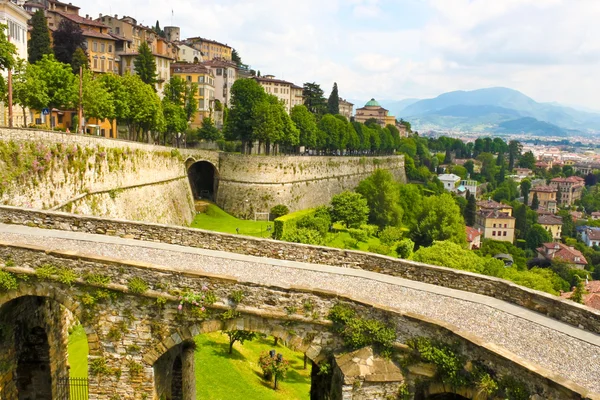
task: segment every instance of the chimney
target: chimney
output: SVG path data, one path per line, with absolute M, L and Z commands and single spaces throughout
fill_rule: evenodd
M 118 19 L 118 14 L 114 14 L 114 18 L 117 19 Z
M 101 13 L 99 13 L 99 19 L 102 19 L 103 14 Z
M 86 14 L 86 17 L 84 18 L 89 19 L 89 14 Z

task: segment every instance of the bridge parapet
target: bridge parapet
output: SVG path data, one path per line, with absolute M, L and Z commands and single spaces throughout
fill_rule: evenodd
M 397 343 L 405 343 L 413 337 L 426 337 L 457 344 L 468 359 L 483 363 L 500 376 L 510 375 L 525 383 L 531 391 L 547 399 L 571 399 L 594 398 L 587 390 L 551 372 L 530 363 L 499 347 L 481 340 L 446 323 L 355 299 L 347 295 L 303 288 L 266 286 L 240 281 L 230 277 L 169 269 L 156 265 L 62 251 L 46 251 L 42 248 L 0 243 L 0 269 L 19 277 L 19 288 L 0 294 L 0 307 L 23 296 L 40 296 L 56 300 L 72 311 L 80 318 L 91 340 L 91 360 L 102 360 L 103 369 L 91 375 L 90 389 L 98 399 L 107 399 L 117 394 L 124 398 L 137 398 L 143 393 L 157 395 L 155 362 L 172 348 L 192 339 L 197 334 L 224 329 L 246 329 L 278 336 L 289 345 L 304 351 L 313 360 L 319 360 L 322 354 L 342 349 L 340 338 L 330 332 L 327 316 L 332 307 L 341 302 L 354 308 L 359 315 L 386 322 L 395 328 Z M 179 311 L 180 296 L 185 293 L 209 293 L 214 295 L 216 302 L 207 306 L 208 314 L 194 313 L 185 307 Z M 61 279 L 59 271 L 72 271 L 74 279 Z M 241 292 L 245 295 L 238 304 L 231 299 L 234 292 Z M 135 344 L 138 348 L 132 352 L 126 344 Z M 99 275 L 107 278 L 101 281 L 89 277 Z M 307 303 L 311 303 L 310 316 L 305 312 Z M 56 275 L 47 273 L 52 265 Z
M 174 226 L 119 220 L 5 206 L 0 206 L 0 222 L 45 228 L 101 234 L 151 241 L 155 241 L 192 247 L 287 260 L 367 270 L 493 297 L 545 314 L 553 318 L 595 333 L 600 333 L 600 315 L 598 311 L 552 295 L 520 286 L 508 281 L 478 274 L 357 251 L 345 250 L 233 235 Z

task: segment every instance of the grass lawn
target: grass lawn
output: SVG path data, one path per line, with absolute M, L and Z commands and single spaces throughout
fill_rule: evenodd
M 239 228 L 239 234 L 242 235 L 260 237 L 270 237 L 270 234 L 267 230 L 267 226 L 271 225 L 271 233 L 273 228 L 273 222 L 248 220 L 241 220 L 230 215 L 215 205 L 210 204 L 204 213 L 197 214 L 190 227 L 226 233 L 236 234 L 236 228 Z
M 247 400 L 251 399 L 272 400 L 282 400 L 309 399 L 310 384 L 310 365 L 303 371 L 303 354 L 292 351 L 281 345 L 273 346 L 273 338 L 260 338 L 253 341 L 245 342 L 243 346 L 236 342 L 232 354 L 228 354 L 228 337 L 220 332 L 197 336 L 195 340 L 197 345 L 196 356 L 196 383 L 197 399 L 224 400 Z M 262 377 L 262 371 L 258 365 L 258 359 L 262 351 L 267 351 L 273 349 L 282 354 L 290 363 L 290 367 L 284 380 L 279 382 L 279 387 L 278 391 L 273 391 L 273 382 L 263 382 Z
M 88 350 L 88 345 L 85 331 L 81 325 L 76 325 L 69 336 L 68 345 L 68 362 L 71 367 L 70 372 L 70 377 L 83 377 L 87 378 L 88 374 L 87 362 Z

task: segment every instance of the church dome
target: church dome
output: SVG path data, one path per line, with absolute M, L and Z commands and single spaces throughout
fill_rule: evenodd
M 375 107 L 381 107 L 379 103 L 373 98 L 368 102 L 366 103 L 365 107 L 370 107 L 368 106 Z

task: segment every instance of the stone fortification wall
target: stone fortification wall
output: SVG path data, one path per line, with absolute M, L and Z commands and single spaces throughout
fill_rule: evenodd
M 200 159 L 216 159 L 217 153 L 201 151 L 180 151 L 164 147 L 131 142 L 104 139 L 91 136 L 74 135 L 34 130 L 12 129 L 0 129 L 0 144 L 5 146 L 4 157 L 21 157 L 21 165 L 16 167 L 13 161 L 0 159 L 0 177 L 7 176 L 6 181 L 0 182 L 0 204 L 12 205 L 42 209 L 53 209 L 90 215 L 100 215 L 117 218 L 183 225 L 188 225 L 193 217 L 193 201 L 184 164 L 184 158 L 192 155 Z
M 0 260 L 10 260 L 10 265 L 0 261 L 0 270 L 11 272 L 19 277 L 19 288 L 0 294 L 0 308 L 10 300 L 29 295 L 46 296 L 63 304 L 79 317 L 90 339 L 90 360 L 103 359 L 107 369 L 103 372 L 90 373 L 90 391 L 97 400 L 108 400 L 118 394 L 122 398 L 143 398 L 142 393 L 151 398 L 159 398 L 162 393 L 156 393 L 154 363 L 176 346 L 186 342 L 201 333 L 227 329 L 243 329 L 278 336 L 289 346 L 305 352 L 311 360 L 317 361 L 326 353 L 343 349 L 339 337 L 332 334 L 327 316 L 334 305 L 342 302 L 354 308 L 359 315 L 391 324 L 395 328 L 398 347 L 415 337 L 426 337 L 457 344 L 467 359 L 482 362 L 499 376 L 510 375 L 527 385 L 532 392 L 550 400 L 587 398 L 590 394 L 587 390 L 540 367 L 529 364 L 513 354 L 439 321 L 357 300 L 345 295 L 299 287 L 263 286 L 227 277 L 188 271 L 175 271 L 156 265 L 69 252 L 49 251 L 41 247 L 0 244 Z M 208 314 L 193 314 L 187 306 L 180 312 L 177 307 L 179 300 L 174 294 L 189 291 L 199 293 L 208 290 L 215 295 L 216 303 L 210 305 Z M 71 270 L 78 279 L 66 285 L 51 277 L 45 278 L 37 271 L 50 265 L 56 267 L 57 271 Z M 231 293 L 240 291 L 245 294 L 237 305 L 230 300 Z M 100 285 L 97 281 L 90 281 L 89 276 L 100 274 L 107 280 Z M 310 317 L 304 314 L 302 306 L 308 302 L 313 305 Z M 145 289 L 133 291 L 131 283 L 135 280 L 144 284 Z M 238 317 L 223 318 L 223 312 L 230 312 L 233 306 Z M 82 296 L 92 297 L 95 302 L 80 303 Z M 106 296 L 111 291 L 119 294 Z
M 389 170 L 399 181 L 406 182 L 403 156 L 365 157 L 318 157 L 304 156 L 292 157 L 270 156 L 247 156 L 221 153 L 218 166 L 219 174 L 219 184 L 216 203 L 228 212 L 238 216 L 253 216 L 253 212 L 268 212 L 274 205 L 283 204 L 295 211 L 329 203 L 333 196 L 347 190 L 353 190 L 360 181 L 368 177 L 378 168 Z
M 186 228 L 153 224 L 122 221 L 52 212 L 28 210 L 11 207 L 0 207 L 0 222 L 34 226 L 53 229 L 69 230 L 134 238 L 139 240 L 156 241 L 214 250 L 296 261 L 361 269 L 476 293 L 493 297 L 528 308 L 569 324 L 580 327 L 595 333 L 600 333 L 600 312 L 561 298 L 520 286 L 508 281 L 492 277 L 368 253 L 239 236 Z

